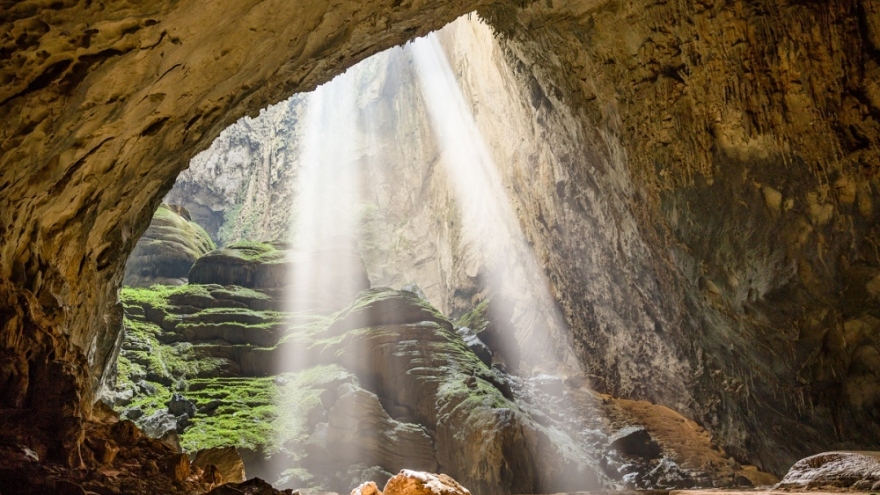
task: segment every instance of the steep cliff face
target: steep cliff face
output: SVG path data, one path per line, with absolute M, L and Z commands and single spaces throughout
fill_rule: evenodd
M 481 12 L 503 37 L 503 54 L 514 75 L 511 86 L 536 110 L 535 118 L 510 125 L 546 144 L 546 152 L 513 157 L 504 181 L 513 190 L 518 216 L 572 328 L 580 359 L 598 387 L 613 393 L 663 402 L 702 421 L 733 454 L 779 472 L 803 454 L 846 445 L 877 446 L 878 387 L 876 201 L 878 190 L 878 65 L 880 8 L 875 0 L 695 2 L 550 1 L 493 4 Z M 330 78 L 359 58 L 424 33 L 489 2 L 345 2 L 333 5 L 266 1 L 195 5 L 161 1 L 112 10 L 96 3 L 56 3 L 45 9 L 33 1 L 4 5 L 0 101 L 0 302 L 3 350 L 0 356 L 0 403 L 5 408 L 31 408 L 53 428 L 54 454 L 74 465 L 83 431 L 80 423 L 116 342 L 120 318 L 116 297 L 124 260 L 185 162 L 238 117 Z
M 508 55 L 535 74 L 535 93 L 549 108 L 562 109 L 568 101 L 599 156 L 567 167 L 566 200 L 574 208 L 594 209 L 595 198 L 617 193 L 615 218 L 633 218 L 617 226 L 631 225 L 644 249 L 622 236 L 605 269 L 619 276 L 609 285 L 610 305 L 584 290 L 583 248 L 552 249 L 567 239 L 591 237 L 583 228 L 530 229 L 537 245 L 544 245 L 585 363 L 598 373 L 609 391 L 658 400 L 691 411 L 716 433 L 719 441 L 737 455 L 779 472 L 805 452 L 822 450 L 824 445 L 876 445 L 877 298 L 872 293 L 878 271 L 876 203 L 878 181 L 877 4 L 871 1 L 799 2 L 742 2 L 565 4 L 535 3 L 520 11 L 498 7 L 485 14 L 507 37 Z M 608 309 L 621 316 L 628 331 L 655 332 L 679 370 L 655 381 L 658 353 L 637 346 L 616 347 L 621 335 L 609 323 Z M 647 366 L 631 365 L 647 350 Z

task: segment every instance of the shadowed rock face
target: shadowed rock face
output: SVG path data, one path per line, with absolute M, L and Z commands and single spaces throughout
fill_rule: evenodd
M 877 254 L 878 155 L 880 8 L 875 0 L 708 2 L 685 5 L 638 1 L 627 4 L 600 1 L 499 3 L 483 11 L 492 26 L 507 35 L 504 52 L 525 83 L 524 100 L 539 109 L 535 130 L 565 150 L 552 169 L 537 160 L 509 178 L 523 223 L 572 327 L 580 358 L 601 390 L 663 402 L 702 421 L 733 454 L 779 472 L 803 455 L 841 443 L 876 446 L 880 359 L 877 347 L 880 261 Z M 4 4 L 0 19 L 0 239 L 0 407 L 30 408 L 69 419 L 64 442 L 77 438 L 76 417 L 86 410 L 116 347 L 121 313 L 115 299 L 124 261 L 185 162 L 236 118 L 330 78 L 359 58 L 419 35 L 487 2 L 346 2 L 335 4 L 273 1 L 202 4 L 153 1 L 123 8 L 105 8 L 101 3 Z M 49 376 L 59 369 L 76 391 L 55 404 L 39 399 Z

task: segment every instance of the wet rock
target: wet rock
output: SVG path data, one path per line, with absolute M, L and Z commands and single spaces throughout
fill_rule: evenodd
M 385 495 L 470 495 L 469 491 L 452 478 L 444 474 L 436 474 L 407 470 L 402 470 L 400 473 L 391 478 L 385 486 L 383 491 Z
M 467 346 L 482 362 L 488 366 L 490 366 L 492 361 L 492 354 L 488 346 L 480 340 L 474 332 L 469 327 L 459 327 L 456 331 L 462 338 Z
M 773 488 L 792 490 L 838 490 L 842 489 L 858 491 L 880 490 L 880 452 L 827 452 L 802 459 L 793 465 L 781 482 Z
M 196 414 L 197 408 L 195 404 L 181 395 L 174 393 L 167 404 L 168 410 L 170 414 L 176 417 L 183 415 L 185 415 L 192 419 Z
M 529 383 L 542 392 L 552 396 L 562 398 L 564 391 L 564 383 L 562 378 L 545 374 L 541 374 L 528 379 Z
M 625 455 L 635 456 L 647 459 L 651 459 L 659 457 L 662 451 L 661 448 L 644 427 L 625 427 L 609 437 L 609 447 L 616 450 Z
M 196 454 L 192 462 L 193 466 L 205 469 L 209 466 L 215 466 L 221 476 L 224 483 L 237 483 L 245 481 L 245 467 L 240 455 L 234 447 L 225 447 L 199 450 Z

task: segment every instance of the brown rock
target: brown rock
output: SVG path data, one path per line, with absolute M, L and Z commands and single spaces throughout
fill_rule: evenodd
M 166 460 L 166 473 L 176 481 L 181 482 L 185 481 L 190 476 L 191 466 L 188 457 L 184 454 L 172 454 Z
M 87 437 L 85 444 L 95 455 L 95 460 L 101 464 L 108 464 L 113 462 L 120 450 L 116 443 L 109 439 L 93 436 Z
M 470 495 L 470 492 L 453 479 L 445 474 L 434 474 L 423 472 L 407 470 L 402 470 L 401 472 L 390 479 L 383 490 L 385 495 Z
M 214 464 L 209 464 L 201 471 L 200 475 L 200 479 L 204 482 L 213 485 L 220 485 L 224 483 L 224 479 L 218 468 Z
M 245 481 L 246 477 L 244 464 L 240 456 L 235 447 L 227 447 L 225 448 L 216 448 L 199 450 L 193 459 L 192 464 L 207 471 L 209 467 L 213 467 L 216 472 L 221 475 L 224 483 L 236 483 Z
M 374 481 L 370 481 L 360 485 L 351 491 L 351 495 L 383 495 Z
M 116 423 L 111 427 L 111 433 L 118 443 L 122 445 L 130 445 L 135 443 L 141 438 L 142 434 L 139 428 L 132 421 L 124 420 Z

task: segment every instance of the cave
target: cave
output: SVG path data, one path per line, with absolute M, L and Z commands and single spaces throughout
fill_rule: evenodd
M 487 1 L 290 3 L 271 0 L 199 5 L 165 1 L 117 5 L 74 0 L 48 3 L 28 1 L 2 3 L 0 118 L 0 323 L 3 337 L 0 353 L 0 479 L 9 493 L 85 493 L 84 481 L 134 494 L 145 488 L 119 475 L 122 464 L 139 466 L 169 493 L 203 493 L 204 481 L 190 481 L 190 460 L 149 439 L 99 400 L 113 384 L 126 318 L 120 296 L 127 260 L 158 211 L 180 214 L 160 205 L 191 160 L 239 119 L 317 88 L 372 56 L 408 44 L 469 14 L 486 25 L 507 75 L 506 88 L 529 113 L 525 132 L 544 147 L 517 157 L 511 174 L 503 178 L 516 218 L 566 330 L 550 340 L 572 342 L 570 356 L 557 349 L 553 359 L 581 368 L 582 376 L 565 384 L 588 383 L 593 399 L 629 405 L 631 411 L 667 411 L 715 449 L 725 465 L 781 477 L 800 459 L 827 451 L 876 451 L 880 442 L 880 255 L 874 198 L 878 195 L 878 65 L 880 17 L 875 0 L 792 1 L 763 0 L 680 3 L 605 0 Z M 442 329 L 479 302 L 480 287 L 452 287 L 426 296 L 445 316 L 430 315 Z M 556 470 L 536 463 L 508 467 L 514 476 L 472 486 L 474 493 L 523 493 L 550 485 L 519 486 L 512 480 L 525 471 L 549 478 Z M 480 101 L 478 123 L 514 128 L 522 122 L 511 118 L 491 124 L 492 102 Z M 472 375 L 503 395 L 497 377 Z

